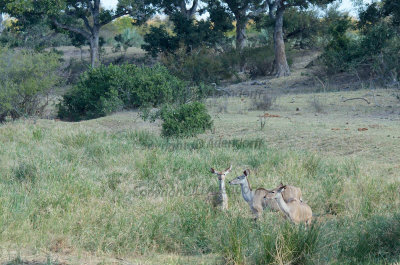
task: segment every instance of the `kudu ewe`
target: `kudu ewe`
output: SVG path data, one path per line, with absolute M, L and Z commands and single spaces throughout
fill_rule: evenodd
M 244 199 L 249 205 L 254 216 L 256 221 L 260 217 L 262 213 L 265 208 L 269 208 L 275 211 L 280 211 L 279 205 L 277 203 L 274 198 L 274 195 L 270 195 L 270 190 L 259 188 L 255 190 L 252 189 L 248 180 L 248 177 L 250 173 L 250 169 L 246 169 L 241 176 L 238 177 L 229 182 L 230 185 L 239 185 L 240 183 L 242 195 Z M 287 201 L 293 198 L 297 199 L 301 201 L 302 199 L 302 194 L 300 189 L 296 187 L 287 185 L 283 195 L 284 200 Z M 278 187 L 272 190 L 273 191 L 278 189 L 283 186 L 282 182 Z
M 298 199 L 292 198 L 285 202 L 283 195 L 286 190 L 288 186 L 285 185 L 280 187 L 276 190 L 269 191 L 270 197 L 272 195 L 275 199 L 280 209 L 289 219 L 291 221 L 296 224 L 303 223 L 310 226 L 312 219 L 312 211 L 310 206 Z M 265 196 L 264 199 L 267 200 L 267 196 Z
M 225 186 L 225 178 L 227 174 L 231 172 L 232 168 L 232 164 L 231 166 L 223 171 L 216 171 L 215 169 L 211 168 L 211 173 L 215 174 L 218 176 L 219 184 L 219 193 L 217 199 L 214 204 L 215 206 L 220 205 L 221 205 L 222 210 L 227 210 L 228 208 L 228 199 Z

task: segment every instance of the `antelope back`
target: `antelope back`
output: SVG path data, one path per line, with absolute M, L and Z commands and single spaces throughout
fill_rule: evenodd
M 300 189 L 300 188 L 294 186 L 288 185 L 286 185 L 286 187 L 284 191 L 282 192 L 282 196 L 285 202 L 287 202 L 291 199 L 296 199 L 300 201 L 301 199 L 302 201 L 302 193 Z
M 312 217 L 312 211 L 310 206 L 305 203 L 300 202 L 296 200 L 294 200 L 287 204 L 290 210 L 290 212 L 291 218 L 294 223 L 301 223 L 305 222 L 308 223 L 311 221 Z

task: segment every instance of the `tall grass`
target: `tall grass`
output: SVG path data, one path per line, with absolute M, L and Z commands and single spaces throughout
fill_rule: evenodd
M 168 141 L 152 134 L 143 132 L 100 132 L 78 124 L 68 124 L 39 121 L 35 126 L 17 122 L 0 126 L 0 245 L 16 244 L 20 247 L 54 249 L 54 242 L 61 240 L 73 251 L 86 251 L 96 254 L 106 253 L 119 256 L 170 253 L 185 255 L 215 254 L 221 256 L 221 263 L 242 264 L 289 264 L 332 263 L 351 260 L 355 262 L 397 260 L 399 231 L 398 215 L 393 215 L 399 204 L 399 184 L 380 178 L 379 182 L 372 180 L 380 177 L 363 170 L 357 161 L 333 159 L 299 151 L 285 151 L 269 148 L 267 143 L 232 141 L 222 145 L 190 139 Z M 227 186 L 230 206 L 228 212 L 222 212 L 208 203 L 207 195 L 218 190 L 217 180 L 208 172 L 210 166 L 222 168 L 233 164 L 233 171 L 228 177 L 233 178 L 247 168 L 251 169 L 250 181 L 253 187 L 273 188 L 281 181 L 301 187 L 304 198 L 318 216 L 315 225 L 308 229 L 288 223 L 279 213 L 265 212 L 261 221 L 253 223 L 248 205 L 244 203 L 238 187 Z M 374 241 L 371 247 L 367 241 Z

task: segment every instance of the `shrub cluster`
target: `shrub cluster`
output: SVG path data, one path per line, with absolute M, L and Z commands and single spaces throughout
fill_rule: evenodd
M 345 16 L 337 19 L 332 23 L 329 29 L 330 40 L 325 49 L 322 58 L 328 73 L 332 74 L 352 70 L 362 75 L 367 75 L 374 78 L 387 79 L 391 81 L 400 73 L 400 61 L 396 55 L 400 54 L 400 42 L 396 33 L 396 28 L 391 20 L 386 18 L 382 11 L 375 4 L 371 4 L 366 11 L 360 12 L 360 20 L 358 24 L 354 24 L 351 19 Z M 358 29 L 358 35 L 351 32 L 350 29 Z
M 101 117 L 124 108 L 129 109 L 141 107 L 156 107 L 165 103 L 170 103 L 186 97 L 187 90 L 185 83 L 172 75 L 168 71 L 165 67 L 158 65 L 151 68 L 147 67 L 138 67 L 134 65 L 124 65 L 120 66 L 112 65 L 90 69 L 82 75 L 79 82 L 74 88 L 64 95 L 59 107 L 58 115 L 62 119 L 66 119 L 76 121 Z
M 0 122 L 4 121 L 9 114 L 14 120 L 24 116 L 41 115 L 48 103 L 47 97 L 53 87 L 57 85 L 60 79 L 58 74 L 58 70 L 60 65 L 58 55 L 51 53 L 36 53 L 30 50 L 11 50 L 4 48 L 0 48 Z
M 209 114 L 204 104 L 199 102 L 192 102 L 190 103 L 181 105 L 177 107 L 171 107 L 165 106 L 161 111 L 161 118 L 163 122 L 162 127 L 162 135 L 168 137 L 174 136 L 177 137 L 185 137 L 194 136 L 198 134 L 203 133 L 208 129 L 211 129 L 213 123 Z

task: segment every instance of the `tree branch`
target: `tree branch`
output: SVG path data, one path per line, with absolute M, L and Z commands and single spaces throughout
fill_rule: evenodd
M 191 17 L 196 13 L 198 4 L 198 0 L 194 0 L 192 6 L 189 10 L 189 16 Z
M 52 18 L 51 17 L 51 21 L 58 27 L 64 29 L 80 34 L 84 36 L 85 38 L 90 39 L 91 35 L 90 33 L 82 29 L 72 26 L 60 23 L 60 22 L 56 20 L 58 19 Z
M 67 15 L 71 15 L 82 19 L 83 20 L 86 27 L 90 32 L 93 32 L 93 27 L 91 27 L 88 18 L 81 12 L 76 12 L 80 9 L 79 8 L 76 3 L 73 6 L 75 10 L 75 12 L 71 11 L 66 12 Z M 88 2 L 90 2 L 89 0 Z
M 124 11 L 119 13 L 112 16 L 111 16 L 110 20 L 104 21 L 100 23 L 99 24 L 100 28 L 101 27 L 120 17 L 122 17 L 122 16 L 131 14 L 133 12 L 130 10 L 124 10 Z
M 261 6 L 260 8 L 256 9 L 256 10 L 249 13 L 249 17 L 256 17 L 260 15 L 262 13 L 266 12 L 266 11 L 268 7 L 268 3 L 269 2 L 265 1 L 264 2 Z

